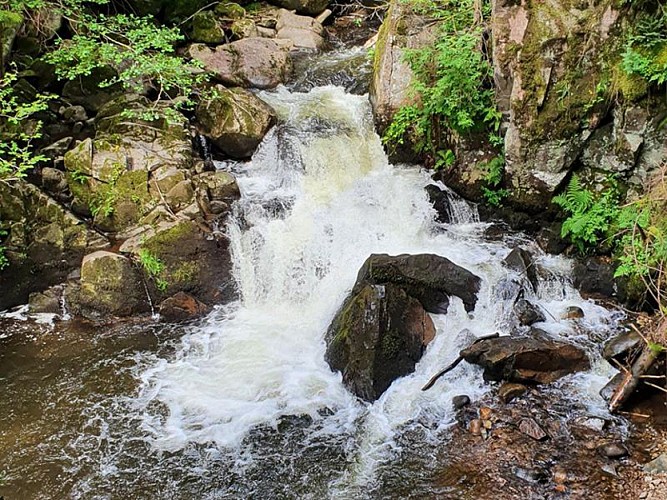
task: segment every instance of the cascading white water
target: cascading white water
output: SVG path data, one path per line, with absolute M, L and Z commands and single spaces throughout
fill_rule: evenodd
M 477 397 L 487 391 L 477 368 L 463 364 L 426 393 L 419 389 L 436 372 L 451 361 L 472 336 L 507 330 L 510 324 L 510 299 L 502 300 L 502 283 L 518 278 L 500 263 L 510 250 L 504 242 L 488 242 L 483 237 L 483 224 L 475 223 L 473 213 L 456 204 L 458 225 L 437 225 L 423 187 L 432 181 L 419 168 L 389 165 L 373 125 L 369 104 L 365 96 L 353 96 L 336 87 L 318 87 L 305 94 L 291 93 L 284 89 L 260 95 L 278 111 L 281 124 L 269 134 L 249 164 L 236 173 L 243 197 L 228 228 L 241 301 L 217 311 L 185 337 L 173 358 L 161 360 L 142 374 L 143 388 L 137 402 L 144 415 L 143 426 L 150 432 L 158 449 L 175 451 L 191 443 L 215 442 L 220 448 L 237 449 L 254 427 L 276 425 L 281 416 L 308 414 L 316 423 L 312 429 L 320 435 L 347 434 L 354 437 L 354 460 L 330 489 L 335 497 L 372 481 L 377 467 L 393 453 L 395 435 L 406 425 L 418 421 L 436 435 L 452 422 L 451 397 L 459 393 Z M 468 315 L 459 299 L 453 299 L 448 314 L 434 317 L 438 334 L 412 375 L 397 380 L 373 406 L 359 403 L 342 387 L 340 374 L 332 373 L 324 360 L 324 332 L 354 282 L 359 268 L 370 253 L 425 253 L 441 254 L 483 278 L 476 310 Z M 543 327 L 556 336 L 568 337 L 572 329 L 558 319 L 565 306 L 578 305 L 586 312 L 586 330 L 609 331 L 610 313 L 591 302 L 583 301 L 563 277 L 568 273 L 564 260 L 542 257 L 541 262 L 556 277 L 542 284 L 533 298 L 550 313 Z M 591 405 L 602 409 L 594 390 L 589 388 Z M 583 388 L 598 380 L 591 375 L 577 383 Z M 166 414 L 149 409 L 156 401 L 166 408 Z

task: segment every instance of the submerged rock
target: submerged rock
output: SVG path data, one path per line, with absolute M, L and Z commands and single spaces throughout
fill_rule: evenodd
M 289 52 L 292 44 L 287 40 L 278 40 L 257 37 L 246 38 L 214 48 L 210 48 L 202 44 L 192 44 L 188 50 L 189 56 L 196 60 L 201 62 L 206 70 L 212 72 L 215 78 L 224 84 L 229 86 L 252 87 L 260 89 L 270 89 L 286 81 L 291 70 L 292 64 Z
M 425 254 L 390 256 L 386 254 L 373 254 L 365 262 L 359 272 L 356 283 L 365 283 L 378 284 L 393 283 L 406 290 L 408 294 L 419 300 L 426 310 L 433 313 L 446 313 L 449 305 L 449 297 L 453 295 L 458 297 L 463 301 L 466 311 L 471 312 L 475 307 L 481 281 L 479 277 L 443 257 L 432 254 Z
M 364 284 L 360 287 L 356 287 L 334 319 L 327 333 L 328 345 L 325 357 L 331 369 L 342 372 L 343 382 L 352 393 L 367 401 L 375 401 L 388 388 L 392 381 L 413 371 L 416 363 L 421 357 L 426 345 L 434 338 L 435 329 L 431 319 L 420 303 L 395 284 Z
M 467 362 L 479 365 L 484 368 L 484 376 L 485 380 L 497 381 L 502 380 L 524 383 L 550 383 L 568 374 L 589 369 L 590 363 L 584 351 L 574 345 L 562 342 L 526 337 L 500 337 L 483 340 L 463 350 L 460 354 Z
M 160 316 L 166 320 L 175 322 L 184 321 L 202 316 L 211 311 L 211 307 L 199 301 L 190 295 L 183 292 L 178 292 L 174 295 L 166 299 L 160 304 L 159 309 Z
M 211 139 L 213 143 L 225 153 L 234 158 L 242 159 L 251 156 L 269 129 L 275 123 L 275 114 L 271 107 L 247 90 L 240 88 L 227 89 L 219 85 L 215 89 L 212 97 L 201 101 L 197 107 L 196 116 L 200 133 Z

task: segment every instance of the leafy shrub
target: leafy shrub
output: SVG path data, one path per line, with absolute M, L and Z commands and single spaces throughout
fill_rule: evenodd
M 486 185 L 482 187 L 482 193 L 487 203 L 492 206 L 497 207 L 502 205 L 502 202 L 509 194 L 508 190 L 499 187 L 503 179 L 504 171 L 504 157 L 500 155 L 480 166 L 485 169 L 484 181 Z
M 141 249 L 138 255 L 140 264 L 149 276 L 154 280 L 157 287 L 160 291 L 164 291 L 168 287 L 168 283 L 164 279 L 160 277 L 165 269 L 164 263 L 159 258 L 152 254 L 149 250 Z
M 650 83 L 660 85 L 667 83 L 667 6 L 661 2 L 654 6 L 653 12 L 639 12 L 636 24 L 628 37 L 623 56 L 623 69 L 627 74 L 640 76 Z

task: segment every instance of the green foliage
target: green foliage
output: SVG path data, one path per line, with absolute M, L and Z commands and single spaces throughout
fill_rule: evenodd
M 436 156 L 434 168 L 437 171 L 448 168 L 454 164 L 456 160 L 455 153 L 450 149 L 445 150 L 439 150 L 436 152 Z
M 613 179 L 609 179 L 610 187 L 598 194 L 583 187 L 578 176 L 573 175 L 567 187 L 563 193 L 553 198 L 553 202 L 566 211 L 569 215 L 562 225 L 561 234 L 563 238 L 568 237 L 575 245 L 582 254 L 603 240 L 619 213 L 619 195 L 616 183 Z
M 500 155 L 481 165 L 485 172 L 484 178 L 485 186 L 482 186 L 482 193 L 487 203 L 492 206 L 497 207 L 501 206 L 503 201 L 509 194 L 508 190 L 499 187 L 502 182 L 504 174 L 504 157 Z
M 187 107 L 193 104 L 190 98 L 197 84 L 202 81 L 203 76 L 196 65 L 186 63 L 184 59 L 175 54 L 175 45 L 184 39 L 178 29 L 156 25 L 152 18 L 121 14 L 107 16 L 102 14 L 97 16 L 81 11 L 76 14 L 75 32 L 71 39 L 56 41 L 56 49 L 46 55 L 44 59 L 55 66 L 57 75 L 61 78 L 70 80 L 91 75 L 96 69 L 110 67 L 116 70 L 117 75 L 102 82 L 101 87 L 119 85 L 131 92 L 141 93 L 148 87 L 156 92 L 155 101 L 170 100 L 176 109 Z M 156 119 L 158 113 L 145 112 L 140 118 L 148 120 Z M 173 121 L 179 121 L 179 115 L 171 110 L 166 116 Z
M 157 287 L 160 291 L 164 291 L 168 287 L 168 283 L 164 279 L 160 277 L 165 268 L 164 263 L 147 249 L 140 249 L 138 255 L 140 264 L 149 276 L 154 280 Z
M 623 56 L 623 70 L 630 75 L 638 75 L 651 84 L 662 85 L 667 83 L 667 5 L 661 2 L 656 5 L 653 12 L 639 12 L 636 23 L 627 40 Z
M 19 97 L 13 88 L 17 78 L 16 73 L 5 73 L 0 79 L 0 181 L 9 182 L 24 178 L 31 169 L 46 158 L 41 155 L 35 155 L 31 148 L 32 141 L 41 137 L 41 121 L 33 119 L 36 114 L 46 109 L 50 95 L 38 94 L 31 100 L 27 101 Z
M 405 57 L 415 76 L 412 91 L 419 96 L 415 104 L 403 107 L 398 111 L 383 137 L 384 143 L 392 147 L 403 143 L 407 135 L 417 153 L 436 152 L 443 143 L 447 149 L 454 149 L 455 136 L 485 130 L 496 132 L 500 124 L 501 115 L 495 105 L 492 83 L 492 67 L 479 49 L 484 28 L 476 18 L 475 0 L 411 0 L 416 11 L 433 18 L 438 24 L 439 33 L 434 43 L 421 49 L 404 50 Z
M 0 270 L 1 270 L 9 266 L 9 261 L 5 253 L 6 251 L 5 247 L 4 246 L 0 244 Z M 7 236 L 8 232 L 0 228 L 0 240 L 5 237 Z
M 105 217 L 110 217 L 113 213 L 118 194 L 117 192 L 116 185 L 118 180 L 125 170 L 125 168 L 121 165 L 116 165 L 114 168 L 109 180 L 104 187 L 97 192 L 95 197 L 91 200 L 90 205 L 91 214 L 95 217 L 99 214 Z M 87 180 L 87 177 L 83 176 L 83 181 Z

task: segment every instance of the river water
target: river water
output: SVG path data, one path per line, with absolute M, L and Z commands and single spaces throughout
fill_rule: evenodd
M 599 358 L 598 344 L 617 328 L 622 315 L 581 298 L 569 283 L 570 263 L 566 258 L 543 255 L 535 244 L 520 234 L 507 234 L 500 240 L 485 237 L 488 224 L 478 222 L 475 209 L 462 201 L 453 204 L 453 224 L 438 224 L 423 187 L 433 181 L 419 166 L 390 165 L 374 128 L 368 98 L 335 86 L 309 84 L 259 94 L 279 113 L 279 124 L 267 136 L 249 163 L 219 163 L 236 174 L 242 194 L 226 229 L 231 241 L 235 278 L 241 298 L 190 326 L 165 325 L 153 320 L 101 327 L 79 322 L 37 324 L 32 320 L 0 319 L 0 490 L 5 499 L 47 498 L 431 498 L 442 494 L 432 481 L 454 421 L 451 397 L 464 393 L 477 400 L 490 390 L 478 369 L 464 363 L 424 393 L 419 389 L 433 374 L 453 360 L 472 337 L 517 328 L 510 309 L 524 278 L 507 269 L 501 261 L 518 244 L 535 253 L 540 273 L 539 289 L 526 293 L 547 312 L 547 321 L 539 326 L 554 336 L 583 345 L 595 360 L 591 372 L 566 378 L 559 386 L 591 414 L 607 416 L 597 392 L 611 371 Z M 446 315 L 432 315 L 438 333 L 412 375 L 397 380 L 379 400 L 369 405 L 352 398 L 324 360 L 324 332 L 355 280 L 358 269 L 370 253 L 425 253 L 442 255 L 483 278 L 477 308 L 469 315 L 455 297 Z M 559 319 L 566 308 L 575 305 L 584 309 L 585 318 L 575 323 Z

